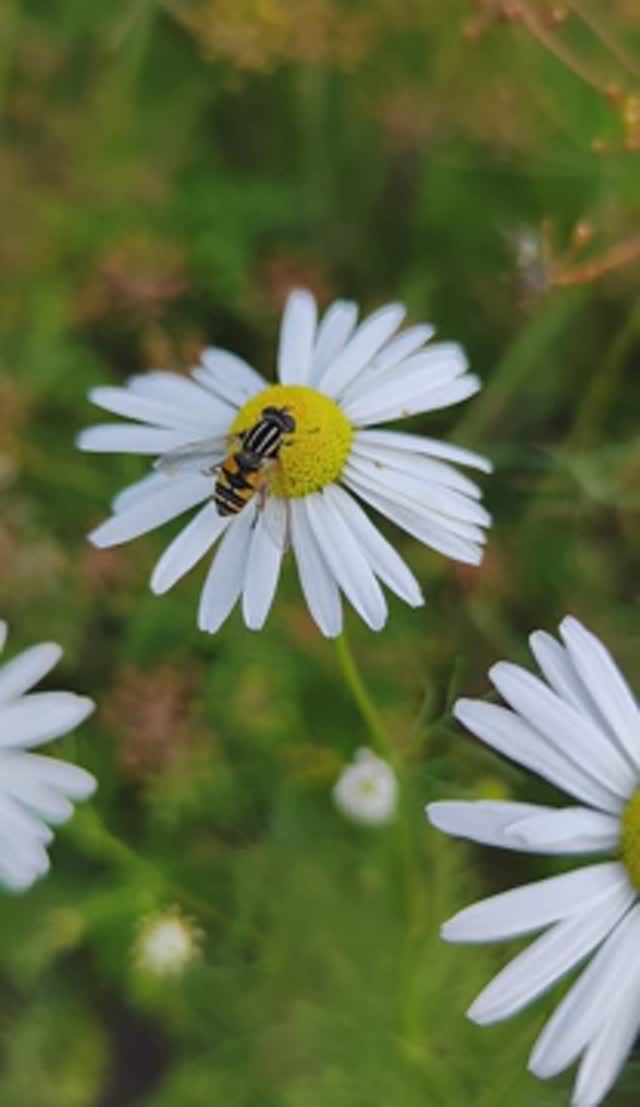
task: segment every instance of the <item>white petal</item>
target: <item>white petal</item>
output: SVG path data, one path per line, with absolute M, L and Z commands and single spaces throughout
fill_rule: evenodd
M 69 801 L 74 798 L 85 799 L 95 792 L 96 782 L 91 775 L 78 767 L 48 758 L 19 754 L 3 759 L 3 767 L 6 771 L 3 787 L 5 792 L 44 820 L 57 826 L 68 820 L 73 815 L 73 804 Z
M 236 355 L 219 348 L 213 347 L 205 350 L 200 357 L 204 366 L 193 370 L 194 379 L 225 401 L 225 407 L 231 414 L 230 422 L 235 414 L 234 409 L 243 406 L 249 399 L 268 388 L 268 382 L 245 361 Z
M 40 841 L 31 837 L 5 837 L 3 834 L 0 838 L 0 882 L 11 891 L 17 892 L 24 891 L 48 871 L 49 865 L 47 854 Z
M 281 383 L 287 385 L 309 385 L 316 329 L 317 311 L 314 297 L 308 291 L 296 290 L 289 295 L 282 318 L 278 356 L 278 376 Z
M 385 495 L 390 495 L 409 506 L 416 504 L 446 518 L 457 519 L 480 526 L 490 526 L 491 517 L 484 507 L 476 500 L 456 490 L 422 480 L 408 473 L 365 458 L 354 447 L 351 452 L 345 473 L 358 477 L 370 487 Z
M 358 440 L 361 432 L 357 432 L 349 459 L 359 458 L 376 467 L 402 474 L 421 484 L 429 484 L 442 489 L 453 489 L 464 496 L 479 500 L 482 492 L 476 484 L 453 467 L 443 462 L 410 452 L 369 445 Z
M 81 767 L 58 759 L 39 754 L 23 753 L 4 753 L 3 765 L 14 779 L 26 782 L 33 780 L 60 793 L 75 802 L 84 801 L 93 795 L 97 786 L 97 781 L 93 775 Z
M 200 474 L 190 474 L 185 476 L 175 477 L 139 502 L 111 517 L 92 531 L 89 535 L 90 541 L 99 548 L 105 548 L 131 540 L 154 529 L 209 498 L 211 491 L 211 478 Z
M 193 432 L 183 430 L 179 431 L 119 423 L 110 424 L 106 423 L 87 428 L 79 433 L 76 439 L 76 445 L 81 450 L 97 452 L 120 452 L 144 455 L 159 455 L 193 441 Z
M 429 391 L 443 388 L 464 375 L 468 368 L 468 361 L 461 347 L 454 343 L 439 343 L 407 358 L 399 365 L 380 373 L 373 372 L 356 380 L 349 390 L 348 395 L 342 396 L 341 403 L 347 413 L 356 412 L 358 422 L 378 422 L 378 411 L 387 409 L 390 403 L 411 402 L 415 396 L 421 396 Z
M 443 801 L 430 804 L 426 811 L 431 824 L 449 834 L 484 844 L 525 852 L 556 854 L 591 852 L 611 849 L 619 835 L 619 821 L 613 816 L 585 808 L 560 809 L 502 801 Z
M 342 393 L 340 401 L 342 406 L 365 394 L 369 388 L 377 387 L 381 380 L 390 379 L 392 373 L 403 374 L 407 363 L 416 352 L 425 352 L 422 348 L 424 344 L 434 333 L 433 328 L 422 324 L 404 330 L 383 347 L 381 351 Z
M 611 655 L 598 638 L 572 617 L 566 617 L 562 623 L 560 629 L 575 669 L 597 704 L 600 711 L 616 736 L 620 745 L 636 770 L 640 770 L 640 714 L 634 697 Z
M 529 1069 L 539 1077 L 548 1078 L 558 1074 L 574 1062 L 601 1026 L 611 1018 L 611 1011 L 628 975 L 629 967 L 637 962 L 637 951 L 640 945 L 640 906 L 635 906 L 615 929 L 573 986 L 545 1025 L 530 1056 Z
M 580 807 L 550 810 L 527 817 L 508 828 L 507 837 L 512 839 L 517 846 L 518 842 L 525 844 L 528 849 L 547 852 L 552 851 L 572 853 L 606 851 L 613 850 L 618 841 L 620 833 L 620 823 L 618 818 L 610 814 Z
M 168 477 L 164 473 L 152 472 L 140 479 L 127 486 L 117 493 L 111 502 L 111 506 L 114 513 L 122 511 L 144 500 L 149 494 L 167 486 Z
M 366 623 L 374 630 L 381 629 L 387 618 L 387 608 L 384 596 L 366 558 L 335 505 L 330 499 L 321 492 L 305 497 L 303 502 L 311 528 L 325 560 L 341 589 Z
M 40 745 L 69 732 L 80 724 L 94 709 L 93 700 L 67 692 L 41 692 L 27 695 L 16 702 L 0 709 L 0 748 L 27 747 Z
M 155 371 L 128 378 L 127 387 L 138 395 L 159 402 L 171 408 L 182 417 L 193 423 L 199 428 L 198 437 L 205 437 L 212 433 L 210 429 L 212 422 L 217 425 L 221 418 L 233 418 L 234 412 L 232 406 L 221 401 L 220 397 L 212 394 L 210 385 L 202 387 L 195 381 L 167 371 Z
M 337 300 L 327 309 L 317 329 L 312 361 L 312 369 L 309 384 L 315 385 L 328 365 L 341 351 L 351 336 L 357 320 L 358 312 L 357 305 L 351 301 Z
M 446 384 L 433 388 L 425 388 L 417 393 L 413 384 L 404 388 L 390 389 L 387 404 L 380 403 L 374 411 L 369 408 L 369 414 L 364 414 L 367 409 L 364 403 L 366 396 L 345 405 L 343 409 L 346 416 L 355 426 L 364 426 L 406 418 L 419 414 L 442 409 L 460 403 L 479 391 L 482 387 L 481 379 L 471 374 L 466 374 Z
M 631 767 L 596 724 L 554 693 L 539 679 L 520 667 L 508 662 L 499 662 L 490 669 L 489 678 L 505 700 L 545 737 L 550 744 L 580 764 L 586 763 L 610 792 L 621 797 L 628 797 L 634 790 L 636 779 Z
M 249 629 L 258 630 L 262 628 L 269 612 L 276 591 L 286 539 L 287 511 L 285 501 L 271 497 L 267 499 L 264 510 L 258 512 L 257 523 L 252 533 L 242 598 L 242 606 L 244 621 Z
M 73 816 L 73 804 L 60 793 L 42 784 L 35 779 L 20 780 L 10 776 L 4 785 L 8 795 L 21 802 L 39 817 L 55 826 L 61 825 Z
M 589 761 L 584 764 L 571 760 L 559 746 L 552 745 L 526 721 L 508 709 L 497 705 L 475 700 L 459 699 L 454 707 L 454 716 L 470 731 L 494 749 L 548 780 L 561 789 L 586 803 L 615 814 L 622 808 L 622 800 L 603 785 L 596 772 L 592 772 Z
M 389 304 L 379 309 L 362 322 L 339 354 L 333 359 L 319 379 L 318 383 L 319 391 L 338 399 L 348 386 L 368 363 L 376 356 L 384 344 L 398 328 L 405 316 L 405 308 L 400 304 Z
M 45 846 L 52 841 L 54 836 L 52 830 L 33 813 L 18 803 L 0 787 L 0 839 L 14 841 L 33 841 Z M 0 766 L 4 769 L 4 761 L 10 756 L 3 750 L 0 754 Z
M 205 582 L 201 596 L 198 617 L 198 625 L 201 630 L 214 634 L 229 615 L 243 589 L 252 527 L 254 523 L 256 508 L 255 502 L 251 501 L 233 520 L 225 533 Z
M 218 403 L 214 401 L 202 389 L 201 417 L 197 418 L 190 413 L 185 413 L 179 408 L 169 403 L 142 396 L 130 389 L 104 386 L 92 389 L 89 393 L 90 400 L 98 406 L 112 413 L 131 419 L 159 427 L 188 432 L 192 438 L 203 436 L 203 428 L 219 425 L 221 412 Z M 211 420 L 207 417 L 203 425 L 202 410 L 207 413 L 207 408 L 211 408 Z M 229 408 L 231 419 L 234 413 Z
M 457 446 L 424 436 L 408 434 L 401 432 L 368 429 L 358 431 L 356 437 L 358 442 L 365 443 L 370 446 L 380 446 L 388 448 L 425 454 L 432 457 L 439 458 L 455 462 L 490 473 L 493 468 L 492 463 L 481 455 Z
M 301 587 L 311 614 L 322 633 L 327 637 L 337 637 L 342 631 L 342 605 L 337 584 L 321 552 L 308 521 L 303 499 L 292 499 L 289 504 L 292 544 L 296 560 Z
M 513 1016 L 546 991 L 591 953 L 604 939 L 630 907 L 634 897 L 633 888 L 616 888 L 596 902 L 588 905 L 587 909 L 577 911 L 554 926 L 507 965 L 475 1000 L 467 1013 L 469 1018 L 484 1026 Z
M 334 502 L 367 559 L 373 572 L 391 589 L 411 606 L 415 607 L 423 605 L 424 601 L 419 584 L 402 559 L 372 523 L 353 498 L 336 484 L 325 489 L 325 495 Z
M 530 635 L 529 641 L 532 652 L 546 681 L 557 694 L 589 717 L 598 719 L 598 713 L 591 695 L 578 676 L 567 650 L 551 635 L 543 631 L 536 631 Z
M 224 460 L 228 452 L 228 438 L 218 436 L 197 441 L 167 452 L 154 461 L 154 469 L 164 477 L 173 480 L 177 476 L 192 474 L 203 474 L 211 478 L 216 469 Z
M 394 502 L 390 495 L 383 495 L 369 488 L 365 481 L 351 473 L 348 464 L 342 474 L 342 481 L 361 498 L 404 530 L 432 548 L 456 560 L 476 565 L 481 562 L 483 554 L 482 548 L 472 542 L 462 539 L 435 518 L 428 519 L 403 503 Z
M 422 521 L 428 528 L 433 525 L 441 531 L 463 539 L 472 544 L 483 545 L 487 539 L 486 531 L 481 528 L 486 524 L 444 513 L 432 506 L 435 501 L 434 496 L 425 493 L 424 486 L 412 482 L 409 487 L 402 474 L 391 471 L 381 472 L 374 466 L 365 468 L 356 458 L 355 465 L 349 460 L 344 467 L 341 476 L 343 483 L 356 489 L 363 498 L 368 498 L 359 489 L 364 489 L 368 496 L 375 496 L 383 502 L 392 504 L 396 512 L 404 512 L 413 521 Z M 476 501 L 464 500 L 465 508 L 460 509 L 472 514 L 474 505 L 481 517 L 486 518 L 487 514 Z M 436 493 L 444 507 L 444 496 L 449 494 L 447 489 L 435 489 Z M 384 513 L 389 514 L 385 507 Z M 421 495 L 420 500 L 415 497 Z
M 621 1071 L 640 1028 L 640 966 L 636 955 L 628 968 L 628 975 L 610 1011 L 608 1019 L 589 1046 L 581 1062 L 572 1098 L 572 1107 L 598 1107 Z
M 581 911 L 589 912 L 602 897 L 609 897 L 622 888 L 629 888 L 629 883 L 625 871 L 618 862 L 603 862 L 517 888 L 491 897 L 462 910 L 442 926 L 442 936 L 446 941 L 474 943 L 499 941 L 529 933 Z
M 157 594 L 164 594 L 180 579 L 207 553 L 229 524 L 231 516 L 223 517 L 219 515 L 213 504 L 208 502 L 168 546 L 158 561 L 153 571 L 150 582 L 151 591 Z
M 60 646 L 54 643 L 43 643 L 25 651 L 9 662 L 0 669 L 0 704 L 5 704 L 26 692 L 41 680 L 58 662 L 63 653 Z
M 382 372 L 395 368 L 408 357 L 426 344 L 435 332 L 435 328 L 428 324 L 419 324 L 405 329 L 388 343 L 375 358 L 374 365 L 376 372 Z
M 480 800 L 476 801 L 440 801 L 429 804 L 425 811 L 431 824 L 438 829 L 450 835 L 467 839 L 478 843 L 506 848 L 516 848 L 512 841 L 507 840 L 505 832 L 511 824 L 533 814 L 553 810 L 534 805 L 502 801 Z

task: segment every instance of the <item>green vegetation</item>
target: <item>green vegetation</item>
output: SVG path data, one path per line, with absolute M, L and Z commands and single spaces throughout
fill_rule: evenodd
M 574 611 L 601 636 L 640 686 L 640 503 L 638 229 L 640 213 L 640 21 L 635 0 L 592 1 L 608 41 L 570 3 L 560 24 L 542 0 L 513 5 L 524 17 L 499 19 L 500 0 L 469 7 L 460 0 L 123 0 L 94 4 L 81 0 L 5 0 L 0 12 L 0 270 L 0 612 L 11 624 L 10 652 L 46 638 L 62 642 L 66 658 L 47 683 L 95 696 L 98 714 L 57 750 L 97 773 L 99 794 L 56 839 L 51 876 L 26 896 L 0 901 L 0 1102 L 6 1107 L 555 1107 L 569 1103 L 569 1075 L 545 1086 L 526 1073 L 526 1054 L 555 996 L 501 1027 L 481 1031 L 463 1012 L 510 950 L 443 946 L 439 923 L 472 898 L 548 873 L 563 863 L 470 848 L 427 829 L 422 806 L 434 798 L 509 794 L 522 799 L 561 797 L 481 748 L 452 722 L 449 708 L 458 693 L 485 695 L 487 668 L 500 656 L 527 663 L 526 633 Z M 290 286 L 308 285 L 322 302 L 346 294 L 371 309 L 387 299 L 405 299 L 412 321 L 432 320 L 442 335 L 461 341 L 487 387 L 464 406 L 416 422 L 416 428 L 490 453 L 497 467 L 484 486 L 496 522 L 482 569 L 463 569 L 392 533 L 428 595 L 423 611 L 392 602 L 388 628 L 377 636 L 349 617 L 350 642 L 402 765 L 402 800 L 397 823 L 376 831 L 353 827 L 335 811 L 329 793 L 343 762 L 371 738 L 343 683 L 334 649 L 312 627 L 290 566 L 266 630 L 253 636 L 235 615 L 214 639 L 197 632 L 195 614 L 203 567 L 161 599 L 147 592 L 149 571 L 176 526 L 112 551 L 96 552 L 84 540 L 119 488 L 145 471 L 139 458 L 77 455 L 73 435 L 99 416 L 85 400 L 87 389 L 150 367 L 189 368 L 204 342 L 227 346 L 271 375 L 279 313 Z M 153 980 L 134 966 L 133 950 L 143 919 L 176 904 L 201 931 L 201 955 L 180 977 Z M 607 1102 L 616 1107 L 637 1102 L 633 1064 Z

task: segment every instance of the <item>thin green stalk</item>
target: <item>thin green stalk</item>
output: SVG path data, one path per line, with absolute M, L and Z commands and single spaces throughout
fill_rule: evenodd
M 607 353 L 593 377 L 588 390 L 579 410 L 567 444 L 570 448 L 577 449 L 592 441 L 598 429 L 605 420 L 611 402 L 620 392 L 620 382 L 626 359 L 640 332 L 640 301 L 633 304 L 624 324 L 615 336 Z
M 421 1040 L 421 1013 L 417 993 L 414 967 L 416 952 L 423 939 L 426 913 L 422 895 L 421 878 L 412 830 L 412 814 L 407 802 L 400 804 L 393 827 L 395 848 L 403 880 L 406 905 L 406 942 L 402 958 L 406 992 L 406 999 L 402 1016 L 401 1033 L 409 1056 L 415 1061 L 420 1053 L 415 1044 Z M 344 632 L 336 641 L 336 652 L 345 681 L 367 726 L 376 749 L 393 767 L 403 791 L 404 766 L 393 748 L 392 741 L 368 692 L 358 669 Z
M 604 421 L 610 405 L 619 392 L 620 382 L 626 359 L 640 331 L 640 302 L 635 302 L 623 325 L 618 331 L 593 378 L 582 402 L 578 408 L 575 420 L 563 444 L 563 450 L 568 454 L 578 452 L 595 439 Z M 541 482 L 536 495 L 532 500 L 527 514 L 531 519 L 543 508 L 558 479 L 558 471 L 555 465 Z
M 351 649 L 344 633 L 335 640 L 337 657 L 346 683 L 361 714 L 369 730 L 377 750 L 391 760 L 394 760 L 392 744 L 380 717 L 377 709 L 370 697 L 356 665 Z

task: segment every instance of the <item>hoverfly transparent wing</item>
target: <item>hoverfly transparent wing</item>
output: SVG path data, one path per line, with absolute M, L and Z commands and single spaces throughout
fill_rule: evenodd
M 154 468 L 165 475 L 171 476 L 183 473 L 196 472 L 211 476 L 219 467 L 229 451 L 228 439 L 221 436 L 205 439 L 169 451 L 158 458 L 154 463 Z
M 264 506 L 259 507 L 257 524 L 262 526 L 266 534 L 279 551 L 285 552 L 289 545 L 289 513 L 286 500 L 281 497 L 267 496 L 264 501 Z

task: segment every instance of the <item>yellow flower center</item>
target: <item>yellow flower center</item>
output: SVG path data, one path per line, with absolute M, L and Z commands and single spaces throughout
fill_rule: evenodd
M 268 473 L 269 490 L 273 495 L 290 498 L 303 497 L 321 489 L 338 478 L 349 455 L 353 434 L 353 428 L 340 408 L 332 399 L 309 387 L 296 385 L 274 385 L 255 396 L 240 409 L 230 429 L 231 436 L 248 430 L 259 421 L 265 407 L 285 408 L 295 421 L 295 431 L 284 436 L 277 460 Z
M 619 848 L 621 857 L 633 886 L 640 891 L 640 789 L 634 793 L 624 809 L 621 820 L 621 832 L 619 842 Z

